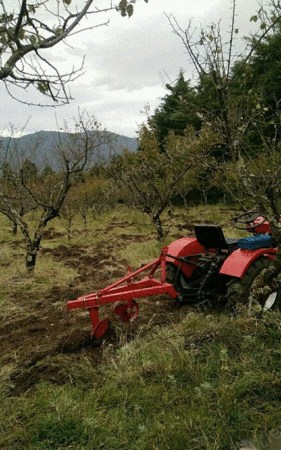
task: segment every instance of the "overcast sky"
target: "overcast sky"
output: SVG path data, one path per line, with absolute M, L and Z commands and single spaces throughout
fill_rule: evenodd
M 56 108 L 29 106 L 17 102 L 7 95 L 3 83 L 0 83 L 1 112 L 0 123 L 0 131 L 8 129 L 11 122 L 19 130 L 30 117 L 24 134 L 42 130 L 57 130 L 56 117 L 60 125 L 64 119 L 70 124 L 78 109 L 85 109 L 96 117 L 107 130 L 134 138 L 139 125 L 145 120 L 144 108 L 148 103 L 152 112 L 160 104 L 161 100 L 168 92 L 165 88 L 166 83 L 174 83 L 181 68 L 185 73 L 186 80 L 193 77 L 193 68 L 187 57 L 182 43 L 172 31 L 166 15 L 173 14 L 184 29 L 192 17 L 195 25 L 204 27 L 212 22 L 216 23 L 221 19 L 222 30 L 227 34 L 231 23 L 232 0 L 149 0 L 148 4 L 141 0 L 137 0 L 134 14 L 130 19 L 122 17 L 114 11 L 108 15 L 110 22 L 108 26 L 95 28 L 76 35 L 68 41 L 71 47 L 62 44 L 51 51 L 45 51 L 44 56 L 49 58 L 61 72 L 73 65 L 78 68 L 85 54 L 85 74 L 69 85 L 73 99 L 70 104 Z M 249 21 L 259 7 L 260 2 L 256 0 L 237 0 L 236 21 L 239 30 L 238 39 L 255 31 L 257 25 Z M 20 93 L 22 100 L 40 102 L 40 95 L 31 89 L 25 94 Z M 15 4 L 18 0 L 7 0 L 11 4 Z M 106 20 L 108 16 L 103 16 L 102 20 Z M 241 46 L 237 40 L 237 45 Z

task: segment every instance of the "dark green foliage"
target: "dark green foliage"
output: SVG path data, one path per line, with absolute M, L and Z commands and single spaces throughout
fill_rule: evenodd
M 200 74 L 199 82 L 196 87 L 198 100 L 198 104 L 201 105 L 201 110 L 208 119 L 213 119 L 217 116 L 221 116 L 221 107 L 218 96 L 218 91 L 215 86 L 220 86 L 221 80 L 214 70 L 211 75 L 207 74 Z
M 202 127 L 201 119 L 197 116 L 198 108 L 196 98 L 196 91 L 190 84 L 190 82 L 185 80 L 183 72 L 180 71 L 178 79 L 174 87 L 167 85 L 168 89 L 173 90 L 162 99 L 163 101 L 161 105 L 156 110 L 153 116 L 153 120 L 154 124 L 160 144 L 162 148 L 170 131 L 172 131 L 177 135 L 183 135 L 185 130 L 188 125 L 193 125 L 198 130 Z
M 263 102 L 272 108 L 276 108 L 276 103 L 281 97 L 281 27 L 273 34 L 268 36 L 261 42 L 257 46 L 253 57 L 248 65 L 247 83 L 249 87 L 254 88 L 258 83 L 263 89 Z
M 61 448 L 69 448 L 69 445 L 73 443 L 78 444 L 86 444 L 88 437 L 80 423 L 71 418 L 67 418 L 51 417 L 47 419 L 44 417 L 37 421 L 32 432 L 31 443 L 36 444 L 36 448 L 41 450 L 51 450 Z
M 233 68 L 233 74 L 237 74 L 236 75 L 231 85 L 232 93 L 238 98 L 247 93 L 248 101 L 256 105 L 256 123 L 252 126 L 247 136 L 249 146 L 262 147 L 265 142 L 279 141 L 281 134 L 280 116 L 281 86 L 281 30 L 280 25 L 273 33 L 265 37 L 256 47 L 253 55 L 247 64 L 243 65 L 241 61 L 236 62 Z M 252 39 L 252 45 L 256 44 L 255 39 Z

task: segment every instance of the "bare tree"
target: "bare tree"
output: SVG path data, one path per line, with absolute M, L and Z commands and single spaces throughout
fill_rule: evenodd
M 67 236 L 69 242 L 70 241 L 72 236 L 72 228 L 73 222 L 78 212 L 78 199 L 75 195 L 75 190 L 71 190 L 68 194 L 61 208 L 60 213 L 60 218 L 62 221 L 67 232 Z
M 23 187 L 21 181 L 21 177 L 18 168 L 20 167 L 23 175 L 31 179 L 32 181 L 37 174 L 37 169 L 27 156 L 23 156 L 18 146 L 19 139 L 14 138 L 16 134 L 22 135 L 24 129 L 19 132 L 12 126 L 11 126 L 9 139 L 7 138 L 0 143 L 1 156 L 0 171 L 0 190 L 4 195 L 5 199 L 9 201 L 9 204 L 12 204 L 14 209 L 21 218 L 22 218 L 29 212 L 36 209 L 37 206 Z M 18 223 L 14 219 L 14 215 L 12 215 L 7 203 L 0 199 L 0 212 L 10 219 L 13 224 L 12 233 L 17 235 Z M 35 143 L 35 147 L 40 146 L 40 138 L 38 138 Z M 32 148 L 28 156 L 32 157 Z
M 34 225 L 25 220 L 20 213 L 15 202 L 15 198 L 11 196 L 8 188 L 0 190 L 0 203 L 1 211 L 17 224 L 23 233 L 26 244 L 26 267 L 29 272 L 33 272 L 35 267 L 37 254 L 39 250 L 44 230 L 47 224 L 52 220 L 58 216 L 65 201 L 68 193 L 74 183 L 81 175 L 91 161 L 94 155 L 98 154 L 101 146 L 107 144 L 107 134 L 103 134 L 100 129 L 99 125 L 94 118 L 86 115 L 79 114 L 75 124 L 75 132 L 71 133 L 67 127 L 67 140 L 63 141 L 61 137 L 54 149 L 52 157 L 56 159 L 60 166 L 59 172 L 55 172 L 49 171 L 48 175 L 32 177 L 24 170 L 24 161 L 20 162 L 17 151 L 11 155 L 10 163 L 13 164 L 13 171 L 17 179 L 18 186 L 24 193 L 26 200 L 37 209 L 37 220 L 34 233 L 31 232 Z
M 78 69 L 74 68 L 66 73 L 61 73 L 57 67 L 44 54 L 44 50 L 52 48 L 69 37 L 88 29 L 93 29 L 108 24 L 109 20 L 90 22 L 84 28 L 80 26 L 81 22 L 85 23 L 85 18 L 95 17 L 111 10 L 117 10 L 124 16 L 133 14 L 133 1 L 122 0 L 115 6 L 112 1 L 102 2 L 95 0 L 88 0 L 83 2 L 75 0 L 35 0 L 29 4 L 26 0 L 20 0 L 16 2 L 10 2 L 6 0 L 0 0 L 0 77 L 10 95 L 15 98 L 11 87 L 16 86 L 26 90 L 30 85 L 35 87 L 43 94 L 55 102 L 68 103 L 71 97 L 65 86 L 83 73 L 83 60 L 81 65 Z M 103 4 L 100 8 L 96 4 Z

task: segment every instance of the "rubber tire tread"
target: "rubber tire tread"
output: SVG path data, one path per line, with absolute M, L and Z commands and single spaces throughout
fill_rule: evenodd
M 178 268 L 174 263 L 170 262 L 166 262 L 166 282 L 167 282 L 174 285 L 176 275 Z
M 243 277 L 244 278 L 238 279 L 236 278 L 228 283 L 227 293 L 226 295 L 227 303 L 229 307 L 235 307 L 236 304 L 241 303 L 245 303 L 249 296 L 251 287 L 254 281 L 257 277 L 262 271 L 270 266 L 271 262 L 270 258 L 265 257 L 261 257 L 254 261 L 249 267 Z

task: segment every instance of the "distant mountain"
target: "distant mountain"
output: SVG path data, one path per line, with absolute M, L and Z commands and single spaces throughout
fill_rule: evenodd
M 50 166 L 54 171 L 59 171 L 59 161 L 56 155 L 58 146 L 62 146 L 66 148 L 70 145 L 78 147 L 82 144 L 82 135 L 53 131 L 42 131 L 23 136 L 19 138 L 0 137 L 0 161 L 3 163 L 6 157 L 6 161 L 10 161 L 12 154 L 14 163 L 18 157 L 21 161 L 28 159 L 34 163 L 40 171 L 45 167 Z M 125 147 L 134 153 L 138 145 L 136 139 L 123 136 L 106 131 L 101 133 L 103 136 L 102 143 L 93 154 L 91 164 L 108 161 L 115 155 L 120 155 Z M 98 134 L 89 130 L 88 134 L 97 144 Z

